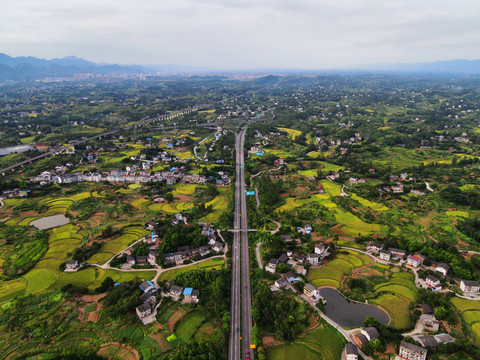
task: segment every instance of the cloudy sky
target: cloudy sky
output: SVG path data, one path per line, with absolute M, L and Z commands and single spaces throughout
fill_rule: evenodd
M 311 69 L 334 68 L 366 64 L 405 62 L 422 62 L 440 60 L 480 58 L 480 1 L 470 0 L 221 0 L 4 0 L 0 6 L 0 52 L 15 56 L 35 56 L 47 59 L 75 55 L 92 61 L 127 64 L 173 64 L 221 69 L 278 68 L 300 68 Z

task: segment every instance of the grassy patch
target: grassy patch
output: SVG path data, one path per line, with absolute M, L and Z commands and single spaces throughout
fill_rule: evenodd
M 468 218 L 469 217 L 469 213 L 465 211 L 446 211 L 446 214 L 449 216 L 457 217 L 461 217 Z
M 168 281 L 172 280 L 175 276 L 181 273 L 194 270 L 199 268 L 195 265 L 189 265 L 191 266 L 187 266 L 170 270 L 165 271 L 161 273 L 158 279 L 159 282 L 164 281 Z
M 23 277 L 27 280 L 26 295 L 37 293 L 47 288 L 55 282 L 58 276 L 52 271 L 45 269 L 33 269 Z
M 285 131 L 290 139 L 295 140 L 297 136 L 301 135 L 302 133 L 301 131 L 293 129 L 280 127 L 278 129 Z
M 343 272 L 337 269 L 328 267 L 324 267 L 320 268 L 317 268 L 309 269 L 306 279 L 310 282 L 316 279 L 328 279 L 337 280 L 335 281 L 341 282 L 343 278 Z
M 403 297 L 390 294 L 384 294 L 375 299 L 369 301 L 370 303 L 378 305 L 386 309 L 390 316 L 391 320 L 390 325 L 395 328 L 400 329 L 404 329 L 410 326 L 410 318 L 409 301 Z
M 175 332 L 177 336 L 181 341 L 186 343 L 192 340 L 196 331 L 202 324 L 206 319 L 204 315 L 197 311 L 192 311 L 187 314 L 176 326 Z

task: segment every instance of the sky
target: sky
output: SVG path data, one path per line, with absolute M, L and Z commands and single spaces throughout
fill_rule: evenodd
M 150 65 L 172 64 L 217 69 L 245 69 L 274 68 L 309 69 L 347 68 L 367 64 L 426 62 L 443 60 L 480 58 L 480 1 L 472 0 L 228 0 L 24 0 L 4 1 L 0 5 L 0 51 L 11 56 L 34 56 L 48 59 L 73 55 L 97 62 Z

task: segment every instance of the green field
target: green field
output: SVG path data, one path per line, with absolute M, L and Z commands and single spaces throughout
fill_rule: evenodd
M 45 269 L 34 269 L 27 273 L 24 277 L 27 283 L 26 291 L 26 295 L 37 293 L 47 288 L 55 282 L 58 276 L 52 271 Z
M 165 281 L 169 281 L 175 278 L 175 276 L 181 273 L 198 269 L 199 268 L 195 265 L 189 265 L 191 266 L 187 266 L 170 270 L 165 271 L 161 273 L 158 279 L 158 282 Z
M 126 227 L 121 231 L 121 235 L 111 240 L 103 245 L 102 246 L 99 251 L 87 260 L 88 263 L 95 263 L 100 264 L 105 262 L 109 260 L 110 258 L 126 248 L 131 244 L 136 241 L 148 234 L 148 231 L 142 227 L 138 226 L 129 226 L 131 227 Z
M 201 325 L 205 322 L 206 318 L 204 315 L 197 311 L 192 311 L 187 314 L 180 322 L 176 324 L 175 329 L 175 333 L 178 339 L 185 343 L 189 342 L 189 341 L 193 340 L 195 332 L 199 329 Z
M 477 345 L 480 345 L 480 302 L 478 301 L 465 299 L 457 297 L 452 297 L 451 301 L 456 308 L 460 311 L 463 319 L 471 329 L 471 333 Z
M 317 170 L 313 169 L 309 170 L 300 170 L 299 169 L 298 174 L 305 177 L 316 177 L 317 175 Z
M 228 196 L 229 188 L 218 188 L 219 194 L 211 201 L 206 203 L 206 206 L 212 206 L 212 212 L 198 221 L 202 222 L 206 222 L 212 224 L 217 223 L 220 216 L 223 212 L 227 211 L 228 207 Z
M 224 263 L 224 259 L 222 258 L 215 258 L 213 259 L 209 259 L 198 264 L 200 268 L 214 268 L 223 267 Z
M 356 200 L 357 201 L 362 205 L 364 206 L 380 212 L 389 210 L 389 208 L 382 204 L 370 201 L 359 196 L 354 193 L 351 194 L 352 199 Z
M 464 211 L 446 211 L 447 216 L 460 217 L 468 218 L 470 216 L 468 212 Z
M 382 307 L 387 311 L 390 316 L 391 320 L 390 326 L 399 329 L 404 329 L 409 327 L 411 323 L 409 306 L 410 302 L 405 298 L 398 296 L 390 294 L 384 294 L 375 299 L 369 300 L 369 303 L 378 305 Z
M 341 358 L 341 354 L 344 348 L 345 340 L 336 330 L 322 321 L 322 327 L 312 331 L 294 341 L 294 342 L 268 348 L 266 351 L 266 359 L 271 360 L 299 359 L 306 360 L 315 360 L 319 359 L 330 360 L 337 360 Z
M 335 280 L 339 282 L 341 282 L 343 278 L 343 272 L 339 270 L 333 268 L 327 267 L 323 267 L 321 268 L 317 268 L 309 269 L 309 270 L 306 277 L 309 282 L 311 282 L 315 280 L 316 279 L 330 279 Z
M 385 292 L 389 293 L 393 293 L 401 296 L 406 298 L 407 299 L 411 302 L 416 302 L 418 298 L 416 290 L 413 290 L 409 287 L 397 284 L 391 284 L 393 285 L 386 284 L 382 284 L 380 285 L 375 287 L 376 292 L 380 294 Z
M 330 172 L 328 171 L 338 172 L 345 169 L 343 168 L 345 167 L 337 165 L 325 162 L 320 162 L 322 165 L 323 166 L 322 169 L 323 172 Z

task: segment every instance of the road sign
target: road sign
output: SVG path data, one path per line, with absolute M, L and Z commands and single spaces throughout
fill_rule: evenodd
M 247 196 L 250 196 L 255 195 L 255 191 L 245 191 Z
M 250 347 L 251 349 L 255 349 L 256 348 L 255 344 L 251 344 Z

